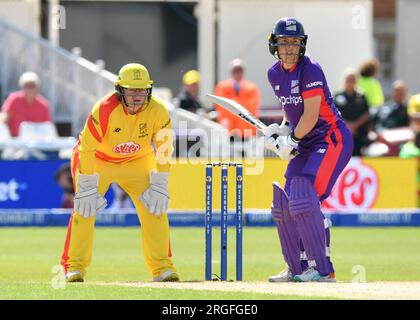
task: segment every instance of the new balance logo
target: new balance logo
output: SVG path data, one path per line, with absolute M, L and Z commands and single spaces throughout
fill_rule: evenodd
M 321 148 L 317 150 L 317 153 L 319 153 L 323 154 L 327 151 L 326 150 L 325 148 Z
M 115 128 L 113 132 L 117 132 L 117 133 L 121 131 L 121 128 Z

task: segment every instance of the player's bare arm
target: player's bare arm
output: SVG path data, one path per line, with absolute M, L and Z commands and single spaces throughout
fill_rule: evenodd
M 317 123 L 319 116 L 321 101 L 321 96 L 318 95 L 310 98 L 304 99 L 304 111 L 294 131 L 295 138 L 301 139 L 311 131 Z

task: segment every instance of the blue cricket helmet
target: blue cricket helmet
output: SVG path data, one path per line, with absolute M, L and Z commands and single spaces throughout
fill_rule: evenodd
M 305 34 L 303 26 L 299 21 L 294 18 L 289 17 L 285 17 L 277 21 L 270 35 L 268 44 L 270 53 L 279 60 L 277 46 L 278 48 L 277 39 L 279 38 L 284 37 L 301 38 L 301 47 L 299 55 L 302 57 L 305 55 L 306 47 L 308 36 Z

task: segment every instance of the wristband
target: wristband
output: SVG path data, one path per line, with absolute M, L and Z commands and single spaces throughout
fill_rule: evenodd
M 293 141 L 297 143 L 301 140 L 295 136 L 294 131 L 293 130 L 290 135 L 292 141 Z

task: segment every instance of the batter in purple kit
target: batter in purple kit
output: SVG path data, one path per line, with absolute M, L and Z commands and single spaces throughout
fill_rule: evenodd
M 277 227 L 283 255 L 288 268 L 282 272 L 269 278 L 269 282 L 285 282 L 289 281 L 304 282 L 312 281 L 335 282 L 334 268 L 330 258 L 330 241 L 329 220 L 325 219 L 320 207 L 321 202 L 328 197 L 335 182 L 351 158 L 353 146 L 353 138 L 334 103 L 324 74 L 319 64 L 305 54 L 307 36 L 301 23 L 293 18 L 284 18 L 277 21 L 269 39 L 269 51 L 278 61 L 268 71 L 268 79 L 285 112 L 285 119 L 281 125 L 275 124 L 270 125 L 264 134 L 266 146 L 284 160 L 289 161 L 285 175 L 286 183 L 283 190 L 278 183 L 273 183 L 274 192 L 272 208 L 272 215 Z

